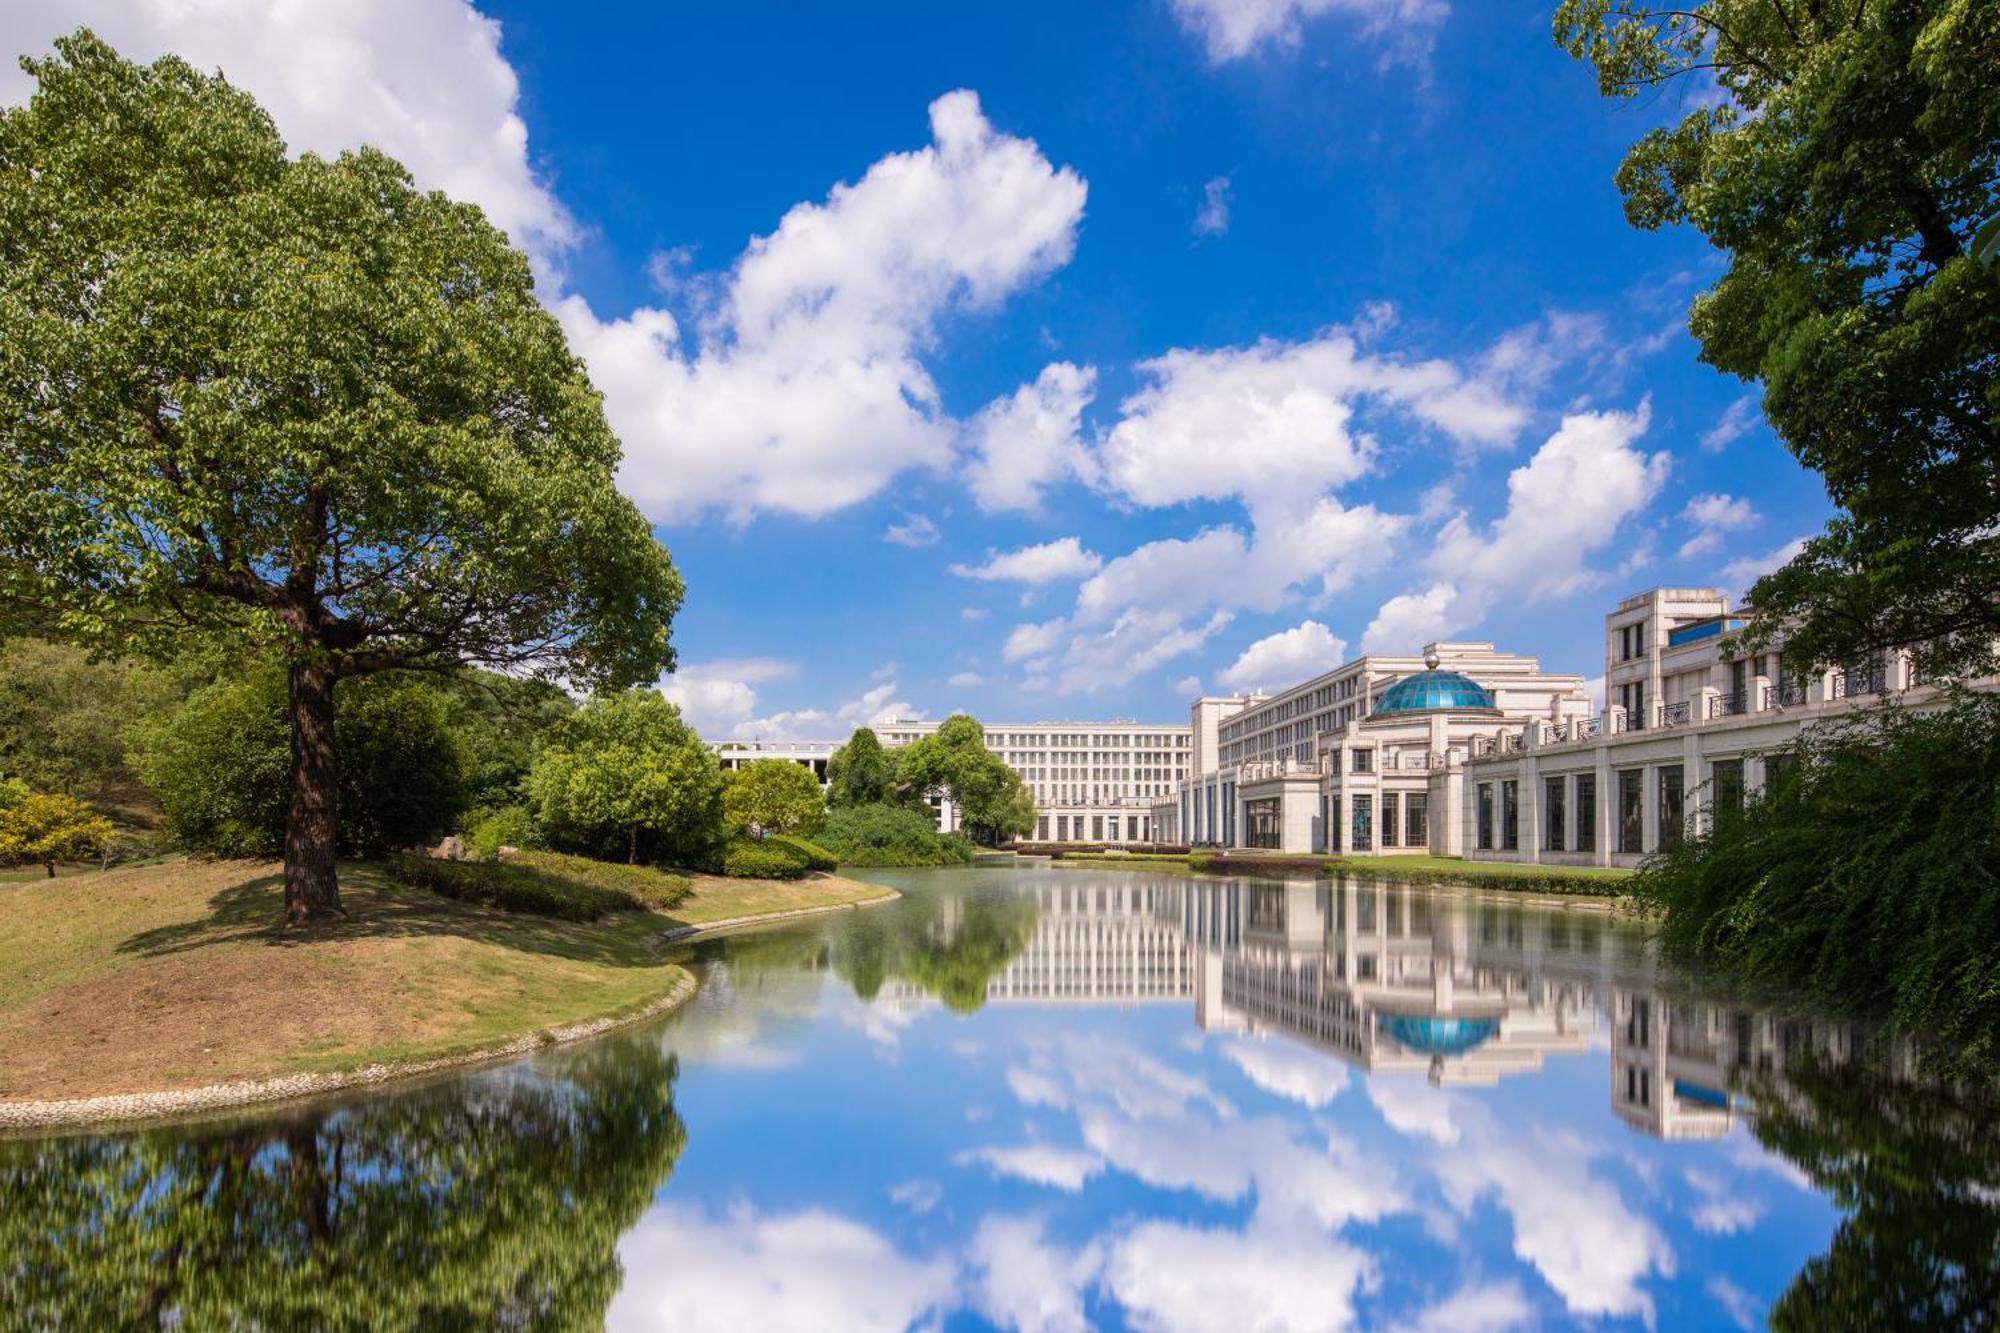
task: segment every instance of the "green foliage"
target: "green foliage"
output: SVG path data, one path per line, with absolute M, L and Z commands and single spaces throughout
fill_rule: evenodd
M 17 783 L 0 783 L 0 864 L 32 864 L 44 866 L 52 878 L 58 862 L 82 860 L 100 855 L 114 831 L 113 825 L 84 802 L 66 795 L 30 793 Z
M 475 207 L 416 190 L 402 166 L 375 150 L 289 156 L 268 115 L 241 89 L 170 56 L 141 68 L 82 30 L 25 67 L 39 85 L 29 105 L 0 111 L 0 604 L 7 616 L 107 650 L 169 657 L 189 632 L 220 635 L 283 660 L 292 683 L 298 822 L 286 844 L 287 916 L 298 921 L 339 914 L 330 806 L 338 760 L 325 746 L 338 682 L 379 672 L 483 664 L 612 690 L 654 678 L 673 661 L 667 633 L 684 588 L 667 554 L 613 478 L 620 453 L 597 394 L 536 291 L 529 263 Z
M 1764 1146 L 1795 1164 L 1844 1214 L 1826 1253 L 1809 1261 L 1769 1312 L 1770 1327 L 1783 1333 L 1832 1329 L 1927 1330 L 1987 1327 L 2000 1305 L 2000 1136 L 1992 1132 L 2000 1099 L 1989 1080 L 1914 1081 L 1891 1077 L 1870 1066 L 1844 1068 L 1811 1058 L 1789 1067 L 1784 1086 L 1760 1095 L 1753 1131 Z
M 551 727 L 530 771 L 527 787 L 536 816 L 553 846 L 611 858 L 698 868 L 713 864 L 724 834 L 723 777 L 717 760 L 670 702 L 651 689 L 598 697 Z
M 897 755 L 896 780 L 904 800 L 914 802 L 935 791 L 948 795 L 957 807 L 961 826 L 974 842 L 989 846 L 1033 831 L 1035 810 L 1018 774 L 985 746 L 983 725 L 967 714 L 956 714 L 946 719 L 936 732 L 901 749 Z
M 475 859 L 492 860 L 497 858 L 500 848 L 505 847 L 527 850 L 540 848 L 543 844 L 543 835 L 530 809 L 520 805 L 509 805 L 483 814 L 472 825 L 464 840 Z
M 558 854 L 529 852 L 498 862 L 451 861 L 406 854 L 392 861 L 393 874 L 405 883 L 457 900 L 496 907 L 503 910 L 585 922 L 595 921 L 614 912 L 674 906 L 692 890 L 688 880 L 647 867 L 614 864 Z
M 736 835 L 729 840 L 724 852 L 722 868 L 725 875 L 736 878 L 777 879 L 796 879 L 806 874 L 810 867 L 810 857 L 806 852 L 786 841 L 774 839 L 760 839 L 746 835 Z
M 893 752 L 885 751 L 871 728 L 863 727 L 855 730 L 848 742 L 834 752 L 828 763 L 828 804 L 835 808 L 877 804 L 893 798 L 896 784 L 896 758 Z
M 482 810 L 495 810 L 523 802 L 534 750 L 550 727 L 575 710 L 575 703 L 561 689 L 547 682 L 506 676 L 495 672 L 472 670 L 442 676 L 436 686 L 446 698 L 446 717 L 464 756 L 467 786 L 473 806 Z
M 1607 97 L 1635 98 L 1677 77 L 1713 78 L 1721 97 L 1696 96 L 1678 125 L 1651 131 L 1633 147 L 1617 176 L 1631 221 L 1647 229 L 1689 223 L 1727 255 L 1728 268 L 1694 304 L 1690 325 L 1710 365 L 1764 385 L 1764 413 L 1801 463 L 1820 473 L 1841 513 L 1797 558 L 1753 588 L 1749 647 L 1781 641 L 1800 667 L 1850 665 L 1883 646 L 1914 644 L 1932 673 L 1991 668 L 2000 627 L 2000 541 L 1994 483 L 2000 448 L 2000 269 L 1980 266 L 1970 243 L 2000 204 L 2000 9 L 1988 0 L 1920 4 L 1889 0 L 1833 5 L 1714 0 L 1673 9 L 1627 0 L 1564 0 L 1554 18 L 1557 43 L 1594 66 Z
M 0 644 L 0 770 L 18 774 L 39 790 L 100 800 L 130 790 L 137 782 L 128 765 L 126 733 L 132 724 L 170 713 L 188 691 L 186 669 L 162 669 L 125 660 L 95 660 L 78 647 L 35 639 L 18 639 Z
M 815 841 L 845 864 L 857 866 L 937 866 L 970 864 L 973 854 L 965 839 L 940 834 L 928 809 L 883 804 L 831 809 Z
M 818 782 L 810 769 L 785 759 L 759 759 L 725 774 L 724 803 L 725 816 L 731 828 L 741 831 L 756 827 L 771 833 L 809 833 L 815 831 L 824 818 L 826 804 Z
M 786 835 L 771 835 L 765 840 L 803 856 L 808 870 L 818 872 L 831 872 L 838 868 L 838 859 L 827 849 L 802 837 Z
M 678 1067 L 654 1042 L 613 1040 L 538 1061 L 535 1077 L 377 1096 L 337 1108 L 307 1106 L 256 1119 L 0 1143 L 0 1289 L 8 1293 L 8 1322 L 21 1328 L 106 1330 L 131 1328 L 377 1330 L 387 1333 L 504 1328 L 559 1333 L 601 1329 L 623 1278 L 616 1248 L 665 1185 L 686 1142 L 686 1130 L 672 1102 Z
M 1792 769 L 1737 815 L 1719 818 L 1714 829 L 1654 858 L 1630 883 L 1631 891 L 1662 914 L 1661 939 L 1671 957 L 1713 962 L 1744 977 L 1788 987 L 1835 1011 L 1886 1014 L 1895 1026 L 1971 1064 L 2000 1055 L 2000 697 L 1981 693 L 1960 695 L 1948 710 L 1920 713 L 1889 707 L 1805 734 L 1792 750 Z
M 973 892 L 958 898 L 940 894 L 914 895 L 883 908 L 853 915 L 843 926 L 835 942 L 833 967 L 863 1000 L 872 999 L 887 976 L 897 976 L 915 984 L 958 1013 L 970 1013 L 983 1006 L 990 981 L 1025 949 L 1033 934 L 1038 912 L 1034 900 L 1023 894 L 1004 892 Z
M 266 856 L 278 854 L 284 841 L 290 756 L 286 682 L 279 671 L 265 667 L 235 682 L 212 686 L 195 694 L 173 715 L 134 733 L 134 757 L 141 775 L 162 802 L 168 833 L 189 850 L 224 856 Z M 348 855 L 372 855 L 417 844 L 454 826 L 468 805 L 458 748 L 444 721 L 444 703 L 432 689 L 407 676 L 382 676 L 354 682 L 337 701 L 334 731 L 343 760 L 340 775 L 340 848 Z

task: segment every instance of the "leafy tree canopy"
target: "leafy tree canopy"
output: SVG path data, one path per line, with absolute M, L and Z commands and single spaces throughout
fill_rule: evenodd
M 18 780 L 0 782 L 0 864 L 23 863 L 43 866 L 50 877 L 55 877 L 57 863 L 96 857 L 114 833 L 113 824 L 82 801 L 66 795 L 29 793 Z
M 711 864 L 720 850 L 725 826 L 722 773 L 715 756 L 683 720 L 677 708 L 654 690 L 642 689 L 598 697 L 553 726 L 535 760 L 526 785 L 538 821 L 553 845 L 592 854 L 691 867 Z
M 893 798 L 896 781 L 896 758 L 893 752 L 885 751 L 874 731 L 866 726 L 855 730 L 848 742 L 834 752 L 828 763 L 828 805 L 835 808 L 869 805 Z
M 724 805 L 726 818 L 733 828 L 746 830 L 753 825 L 768 833 L 810 833 L 816 830 L 825 816 L 825 801 L 818 781 L 810 769 L 785 759 L 756 760 L 725 775 Z
M 84 31 L 59 42 L 56 57 L 25 62 L 39 86 L 29 105 L 0 112 L 0 608 L 95 646 L 167 654 L 191 631 L 273 650 L 288 666 L 294 739 L 286 847 L 287 911 L 293 921 L 337 914 L 333 692 L 337 681 L 384 670 L 494 665 L 610 689 L 653 678 L 673 661 L 667 635 L 683 586 L 666 553 L 612 479 L 620 451 L 595 392 L 552 315 L 536 301 L 528 262 L 474 207 L 415 189 L 404 168 L 374 149 L 290 158 L 270 119 L 248 94 L 171 56 L 141 68 Z
M 1795 558 L 1752 589 L 1751 645 L 1784 640 L 1801 666 L 1851 665 L 1882 646 L 1914 644 L 1932 671 L 1990 669 L 2000 621 L 2000 269 L 1981 266 L 1970 247 L 1981 225 L 2000 214 L 2000 13 L 1993 0 L 1861 0 L 1846 5 L 1789 0 L 1714 0 L 1674 8 L 1624 0 L 1565 0 L 1555 12 L 1555 38 L 1568 52 L 1594 64 L 1604 95 L 1629 99 L 1683 76 L 1710 76 L 1721 95 L 1639 139 L 1617 175 L 1629 219 L 1645 228 L 1692 224 L 1728 257 L 1724 275 L 1695 301 L 1690 325 L 1710 365 L 1764 385 L 1764 413 L 1800 462 L 1820 473 L 1842 513 Z
M 906 799 L 919 799 L 932 792 L 943 792 L 953 800 L 966 833 L 976 842 L 989 845 L 1033 830 L 1033 800 L 1022 801 L 1025 790 L 1018 774 L 985 746 L 983 725 L 968 714 L 956 714 L 946 719 L 936 731 L 897 752 L 896 780 Z
M 162 803 L 167 829 L 183 847 L 218 856 L 271 856 L 283 847 L 287 812 L 286 774 L 290 761 L 286 682 L 282 669 L 269 664 L 240 680 L 199 690 L 179 711 L 133 731 L 134 757 L 141 776 Z M 370 677 L 343 691 L 336 706 L 335 735 L 344 757 L 340 774 L 340 851 L 350 855 L 373 855 L 418 844 L 453 828 L 468 806 L 462 754 L 446 720 L 446 704 L 433 687 L 406 674 Z

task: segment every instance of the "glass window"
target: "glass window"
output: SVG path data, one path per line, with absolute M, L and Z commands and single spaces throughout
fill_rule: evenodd
M 1372 771 L 1373 750 L 1356 749 L 1351 752 L 1352 771 L 1356 773 L 1364 773 Z
M 1367 852 L 1373 849 L 1373 800 L 1371 795 L 1359 794 L 1352 797 L 1352 850 L 1356 852 Z
M 1674 847 L 1680 842 L 1684 832 L 1684 795 L 1683 768 L 1678 765 L 1662 766 L 1658 771 L 1658 833 L 1660 848 Z
M 1712 807 L 1718 817 L 1726 817 L 1742 810 L 1744 795 L 1744 761 L 1738 758 L 1716 761 L 1711 768 L 1711 797 Z
M 1622 770 L 1617 775 L 1618 801 L 1618 852 L 1628 854 L 1643 853 L 1643 824 L 1644 770 Z
M 1381 843 L 1384 848 L 1393 847 L 1399 845 L 1398 795 L 1393 793 L 1384 793 L 1382 799 L 1381 832 Z
M 1278 798 L 1262 798 L 1244 802 L 1246 845 L 1253 848 L 1277 849 L 1280 845 L 1280 803 Z
M 1091 836 L 1093 841 L 1100 841 L 1104 839 L 1103 817 L 1094 815 L 1091 819 Z
M 1576 827 L 1575 849 L 1580 852 L 1590 852 L 1595 850 L 1595 827 L 1596 795 L 1594 774 L 1579 774 L 1575 780 Z
M 1502 849 L 1511 851 L 1519 849 L 1518 783 L 1514 780 L 1506 780 L 1501 783 L 1501 827 Z
M 1494 797 L 1492 783 L 1478 784 L 1477 793 L 1477 848 L 1483 850 L 1493 849 Z
M 1544 809 L 1544 845 L 1549 851 L 1565 851 L 1566 835 L 1566 792 L 1567 780 L 1562 777 L 1548 777 L 1545 782 Z
M 1428 844 L 1427 819 L 1427 793 L 1411 793 L 1405 797 L 1404 821 L 1404 845 L 1410 847 L 1422 847 Z

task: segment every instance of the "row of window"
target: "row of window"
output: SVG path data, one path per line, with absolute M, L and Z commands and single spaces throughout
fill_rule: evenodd
M 1685 774 L 1680 764 L 1618 770 L 1613 776 L 1612 832 L 1615 852 L 1639 854 L 1675 846 L 1684 834 L 1687 816 Z M 1596 777 L 1593 773 L 1545 777 L 1540 814 L 1540 850 L 1595 852 L 1598 817 Z M 1522 844 L 1522 817 L 1517 780 L 1478 784 L 1476 791 L 1476 847 L 1481 850 L 1518 851 Z M 1744 768 L 1742 759 L 1728 759 L 1711 764 L 1711 800 L 1715 809 L 1740 810 L 1744 792 Z M 1645 847 L 1645 817 L 1649 771 L 1656 805 L 1657 845 Z
M 1150 818 L 1142 815 L 1075 815 L 1044 816 L 1037 819 L 1037 841 L 1048 842 L 1052 831 L 1056 842 L 1080 841 L 1101 842 L 1150 841 Z

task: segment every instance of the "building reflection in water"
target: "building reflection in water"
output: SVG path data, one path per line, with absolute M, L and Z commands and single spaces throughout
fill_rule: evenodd
M 1654 964 L 1640 929 L 1593 904 L 1558 907 L 1384 882 L 1348 879 L 1286 882 L 1148 878 L 1130 881 L 1093 872 L 1023 890 L 1037 911 L 1022 951 L 987 980 L 986 1003 L 1136 1003 L 1191 1000 L 1201 1030 L 1277 1034 L 1365 1071 L 1421 1075 L 1442 1086 L 1479 1086 L 1540 1069 L 1547 1060 L 1586 1053 L 1598 1032 L 1609 1034 L 1609 1107 L 1634 1130 L 1665 1139 L 1715 1139 L 1756 1111 L 1748 1089 L 1783 1090 L 1788 1070 L 1805 1058 L 1841 1066 L 1860 1055 L 1861 1034 L 1853 1025 L 1811 1021 L 1688 994 Z M 889 1003 L 909 1007 L 929 1002 L 922 988 L 905 982 L 884 989 Z

